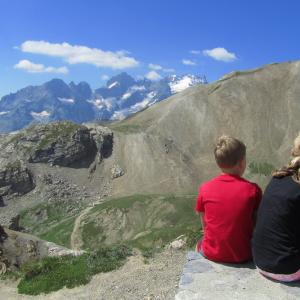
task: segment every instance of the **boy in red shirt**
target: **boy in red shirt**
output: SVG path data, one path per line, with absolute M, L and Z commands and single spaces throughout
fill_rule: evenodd
M 215 148 L 214 153 L 217 164 L 222 171 L 220 175 L 201 185 L 199 189 L 195 210 L 200 216 L 204 235 L 202 240 L 198 242 L 196 250 L 204 255 L 208 259 L 219 262 L 238 263 L 247 261 L 252 258 L 251 249 L 251 239 L 255 222 L 255 215 L 262 197 L 261 189 L 257 185 L 246 180 L 241 177 L 245 171 L 246 165 L 246 146 L 240 141 L 232 137 L 223 135 L 219 138 Z

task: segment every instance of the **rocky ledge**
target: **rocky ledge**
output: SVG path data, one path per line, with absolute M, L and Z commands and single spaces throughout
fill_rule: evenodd
M 67 121 L 55 122 L 47 124 L 37 124 L 30 127 L 15 134 L 4 137 L 4 142 L 0 143 L 0 147 L 3 153 L 1 154 L 2 162 L 6 157 L 8 161 L 12 155 L 30 163 L 48 163 L 51 165 L 55 165 L 71 167 L 74 166 L 79 167 L 88 165 L 94 160 L 97 153 L 101 159 L 109 157 L 112 152 L 113 142 L 113 135 L 112 131 L 105 127 L 99 125 L 87 126 L 77 124 Z
M 198 253 L 192 252 L 188 252 L 187 261 L 183 269 L 179 285 L 179 290 L 175 297 L 175 300 L 221 300 L 244 299 L 260 300 L 264 299 L 275 300 L 280 300 L 284 299 L 295 300 L 300 298 L 300 283 L 287 283 L 285 284 L 269 280 L 258 273 L 252 261 L 245 264 L 229 264 L 215 263 L 206 259 Z
M 13 271 L 17 269 L 25 263 L 30 260 L 36 259 L 40 259 L 46 256 L 59 256 L 72 254 L 73 255 L 80 255 L 83 251 L 74 251 L 47 241 L 42 240 L 34 236 L 27 234 L 7 229 L 0 226 L 0 273 L 5 273 L 8 269 Z
M 19 160 L 15 160 L 6 164 L 0 171 L 0 205 L 3 204 L 2 197 L 12 194 L 17 193 L 18 195 L 22 195 L 34 189 L 35 185 L 32 172 L 26 166 L 23 161 Z

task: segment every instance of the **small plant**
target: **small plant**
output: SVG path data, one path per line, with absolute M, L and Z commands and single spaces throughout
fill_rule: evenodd
M 186 244 L 189 249 L 194 249 L 197 243 L 201 238 L 203 234 L 203 233 L 200 227 L 199 228 L 191 229 L 188 231 L 187 231 L 185 235 L 186 235 L 187 241 L 186 239 Z
M 20 169 L 21 167 L 21 161 L 19 160 L 14 160 L 16 161 L 10 162 L 6 165 L 6 168 L 12 171 L 16 171 Z
M 275 170 L 275 168 L 273 165 L 266 162 L 258 163 L 260 162 L 250 162 L 250 165 L 249 163 L 248 167 L 251 175 L 252 174 L 257 174 L 266 176 L 270 176 L 271 175 L 273 170 Z

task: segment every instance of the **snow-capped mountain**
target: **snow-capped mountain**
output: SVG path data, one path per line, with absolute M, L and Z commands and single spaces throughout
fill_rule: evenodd
M 160 101 L 191 86 L 198 84 L 203 84 L 207 83 L 205 76 L 199 77 L 201 76 L 190 75 L 178 76 L 176 75 L 168 76 L 158 81 L 151 81 L 147 79 L 135 80 L 126 73 L 122 73 L 111 78 L 107 83 L 105 87 L 95 90 L 95 98 L 89 102 L 94 105 L 96 114 L 99 119 L 112 119 L 110 120 L 122 119 L 133 113 L 135 113 Z
M 107 81 L 106 86 L 97 89 L 93 92 L 87 82 L 81 82 L 77 85 L 72 82 L 68 85 L 62 79 L 54 79 L 40 86 L 29 86 L 22 89 L 15 93 L 2 97 L 0 104 L 0 133 L 14 131 L 18 130 L 34 122 L 47 122 L 57 120 L 70 120 L 79 123 L 96 120 L 113 120 L 122 119 L 133 113 L 135 113 L 191 86 L 198 84 L 203 84 L 207 83 L 204 76 L 186 75 L 180 76 L 174 75 L 166 77 L 158 81 L 151 81 L 147 79 L 136 80 L 126 73 L 120 73 Z

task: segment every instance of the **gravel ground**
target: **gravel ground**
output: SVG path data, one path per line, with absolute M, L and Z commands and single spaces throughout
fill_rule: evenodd
M 17 293 L 17 282 L 4 281 L 0 281 L 0 300 L 17 299 L 53 300 L 62 299 L 88 299 L 107 300 L 111 299 L 126 300 L 135 300 L 174 299 L 176 293 L 178 289 L 178 285 L 181 273 L 186 260 L 186 251 L 176 250 L 164 250 L 163 252 L 156 254 L 153 259 L 149 259 L 147 263 L 144 262 L 144 258 L 140 255 L 135 255 L 129 258 L 126 264 L 118 270 L 112 272 L 99 274 L 93 277 L 89 284 L 71 289 L 65 288 L 47 295 L 33 296 L 22 296 Z

